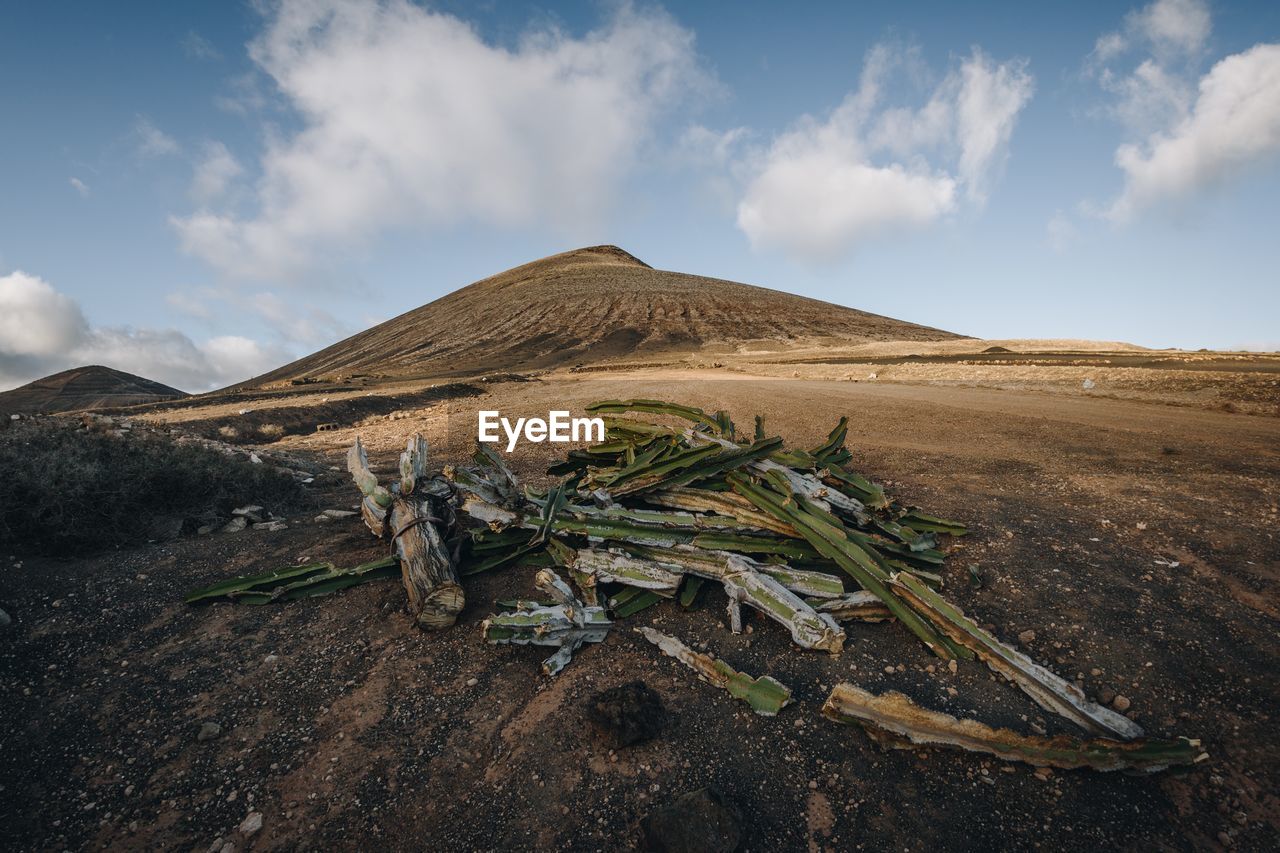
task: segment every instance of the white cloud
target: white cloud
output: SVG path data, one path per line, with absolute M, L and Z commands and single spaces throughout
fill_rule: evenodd
M 199 344 L 177 330 L 91 326 L 76 302 L 41 279 L 19 271 L 0 277 L 0 390 L 11 388 L 45 375 L 81 365 L 102 364 L 190 391 L 203 391 L 240 381 L 285 363 L 292 357 L 283 348 L 263 345 L 241 336 L 216 337 Z
M 1157 0 L 1148 6 L 1130 16 L 1128 22 L 1129 31 L 1138 33 L 1151 43 L 1158 52 L 1177 52 L 1189 54 L 1197 52 L 1203 48 L 1211 32 L 1211 15 L 1206 0 Z
M 1164 61 L 1195 55 L 1204 49 L 1212 30 L 1211 14 L 1206 0 L 1156 0 L 1147 6 L 1127 14 L 1121 30 L 1106 33 L 1099 37 L 1089 60 L 1092 65 L 1103 65 L 1131 49 L 1144 49 L 1156 54 Z
M 1022 62 L 995 64 L 977 49 L 944 77 L 920 108 L 884 107 L 885 89 L 899 68 L 917 63 L 915 52 L 896 52 L 882 44 L 868 53 L 858 88 L 824 119 L 807 116 L 782 135 L 757 160 L 738 209 L 738 224 L 756 247 L 776 247 L 804 260 L 828 261 L 846 254 L 863 241 L 886 230 L 925 226 L 958 209 L 961 195 L 977 207 L 985 202 L 992 176 L 1003 162 L 1018 114 L 1032 96 L 1033 81 Z
M 1188 116 L 1168 131 L 1155 133 L 1143 144 L 1124 144 L 1116 151 L 1116 162 L 1126 175 L 1125 189 L 1109 211 L 1115 220 L 1128 220 L 1136 211 L 1164 199 L 1183 196 L 1201 189 L 1216 186 L 1280 154 L 1280 44 L 1263 44 L 1221 60 L 1200 81 L 1198 95 Z
M 68 342 L 81 340 L 88 334 L 89 326 L 76 302 L 39 278 L 20 271 L 16 271 L 0 278 L 0 356 L 25 356 L 42 357 L 55 356 L 62 352 Z
M 215 141 L 205 144 L 202 160 L 197 164 L 192 181 L 191 196 L 198 204 L 209 204 L 216 202 L 225 195 L 231 183 L 243 173 L 243 168 L 223 143 Z
M 78 178 L 73 176 L 69 178 L 69 183 L 79 194 L 83 198 L 87 198 L 90 194 L 90 188 L 82 181 Z
M 179 152 L 180 147 L 174 138 L 163 132 L 146 117 L 140 115 L 135 119 L 134 130 L 138 153 L 146 157 L 155 157 L 175 154 Z
M 707 90 L 710 78 L 697 64 L 692 35 L 662 11 L 620 5 L 602 27 L 577 38 L 556 29 L 533 30 L 511 47 L 490 44 L 462 20 L 400 0 L 350 2 L 286 0 L 271 8 L 263 33 L 251 44 L 250 56 L 300 118 L 303 127 L 295 135 L 269 142 L 261 160 L 261 179 L 253 212 L 246 216 L 230 210 L 201 210 L 172 220 L 184 249 L 225 271 L 246 277 L 277 278 L 295 271 L 318 250 L 368 238 L 387 227 L 476 221 L 503 226 L 546 225 L 565 228 L 593 223 L 607 209 L 615 191 L 634 166 L 659 117 L 695 90 Z
M 1114 98 L 1109 112 L 1126 126 L 1128 137 L 1115 151 L 1115 162 L 1124 175 L 1124 189 L 1101 213 L 1114 221 L 1124 222 L 1157 203 L 1181 200 L 1221 184 L 1280 155 L 1280 44 L 1261 44 L 1218 61 L 1202 76 L 1199 68 L 1213 27 L 1208 6 L 1203 0 L 1159 0 L 1128 16 L 1122 32 L 1104 35 L 1090 59 L 1089 71 Z M 1138 54 L 1130 71 L 1118 70 L 1115 64 L 1131 54 Z

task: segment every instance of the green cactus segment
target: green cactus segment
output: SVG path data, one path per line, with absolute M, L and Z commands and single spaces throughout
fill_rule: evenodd
M 727 691 L 734 697 L 745 702 L 758 714 L 765 716 L 773 716 L 791 702 L 791 689 L 768 675 L 756 678 L 736 670 L 726 663 L 708 654 L 696 652 L 676 638 L 647 627 L 634 629 L 665 654 L 685 664 L 696 672 L 700 679 Z
M 1100 771 L 1155 772 L 1174 766 L 1195 764 L 1208 758 L 1198 740 L 1179 738 L 1168 740 L 1132 740 L 1124 742 L 1107 738 L 1080 739 L 1066 736 L 1044 737 L 1022 735 L 1008 729 L 991 727 L 972 719 L 960 719 L 944 713 L 921 708 L 904 695 L 893 691 L 878 696 L 851 684 L 837 684 L 822 708 L 823 715 L 838 723 L 860 726 L 874 740 L 888 747 L 909 749 L 921 746 L 942 746 L 989 754 L 1005 760 L 1066 769 L 1089 768 Z
M 799 530 L 815 549 L 853 577 L 862 587 L 874 593 L 896 617 L 937 655 L 945 659 L 957 656 L 953 648 L 942 639 L 933 628 L 893 593 L 885 583 L 888 575 L 869 555 L 846 535 L 843 526 L 829 514 L 818 514 L 812 507 L 801 503 L 804 499 L 793 494 L 787 497 L 758 485 L 742 475 L 732 474 L 728 477 L 733 489 L 764 511 L 790 523 Z
M 275 601 L 284 601 L 326 594 L 370 581 L 400 576 L 399 560 L 393 556 L 341 570 L 328 561 L 273 570 L 265 573 L 230 579 L 189 593 L 184 600 L 189 603 L 226 599 L 251 604 L 263 604 Z

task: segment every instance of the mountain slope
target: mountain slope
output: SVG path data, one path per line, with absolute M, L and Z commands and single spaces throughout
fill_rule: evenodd
M 854 342 L 889 340 L 947 340 L 959 335 L 777 291 L 711 278 L 657 270 L 615 246 L 598 246 L 554 255 L 484 279 L 240 386 L 249 387 L 307 377 L 335 377 L 362 374 L 419 376 L 543 368 L 620 357 L 762 341 L 787 341 L 799 338 L 834 338 Z
M 91 365 L 67 370 L 39 379 L 20 387 L 0 394 L 0 412 L 11 413 L 62 412 L 143 404 L 189 396 L 184 392 L 148 379 L 100 365 Z

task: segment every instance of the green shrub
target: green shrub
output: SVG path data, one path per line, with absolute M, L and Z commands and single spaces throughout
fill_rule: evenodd
M 104 550 L 156 538 L 157 527 L 180 525 L 188 533 L 202 522 L 228 516 L 233 507 L 256 501 L 277 513 L 301 505 L 305 494 L 289 475 L 195 445 L 178 445 L 163 437 L 143 433 L 124 437 L 79 430 L 65 421 L 26 421 L 0 434 L 0 553 L 71 555 Z

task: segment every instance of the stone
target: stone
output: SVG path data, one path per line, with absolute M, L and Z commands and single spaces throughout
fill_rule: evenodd
M 1020 643 L 1025 645 L 1034 642 L 1036 638 L 1035 630 L 1025 630 L 1018 634 L 1018 639 Z
M 1104 705 L 1110 704 L 1116 697 L 1116 692 L 1109 688 L 1104 687 L 1099 691 L 1098 698 L 1100 703 Z
M 633 745 L 653 739 L 663 728 L 667 716 L 659 695 L 642 681 L 635 681 L 594 694 L 587 702 L 587 716 L 615 749 Z
M 206 742 L 220 736 L 223 730 L 217 722 L 207 721 L 201 724 L 197 737 L 197 742 Z
M 233 517 L 242 517 L 253 523 L 258 523 L 263 521 L 267 518 L 267 514 L 262 506 L 256 505 L 247 505 L 235 509 L 231 512 Z
M 7 612 L 0 608 L 0 628 L 4 628 L 10 626 L 12 623 L 12 619 Z
M 231 519 L 221 530 L 225 533 L 233 533 L 243 531 L 247 526 L 248 523 L 245 517 L 238 516 Z
M 644 849 L 665 853 L 730 853 L 738 848 L 742 840 L 742 816 L 736 806 L 713 788 L 702 788 L 683 795 L 671 802 L 656 809 L 642 820 L 641 827 L 644 837 Z
M 336 519 L 348 518 L 357 515 L 357 513 L 349 510 L 331 509 L 326 509 L 322 513 L 329 518 Z
M 246 836 L 251 836 L 255 833 L 260 830 L 263 824 L 263 816 L 261 812 L 254 811 L 249 813 L 239 826 L 240 832 Z
M 1111 704 L 1116 710 L 1123 713 L 1131 707 L 1131 701 L 1126 697 L 1122 695 L 1116 695 L 1112 701 Z
M 288 525 L 282 521 L 274 520 L 254 524 L 253 527 L 256 530 L 262 530 L 272 532 L 282 531 L 288 529 Z

